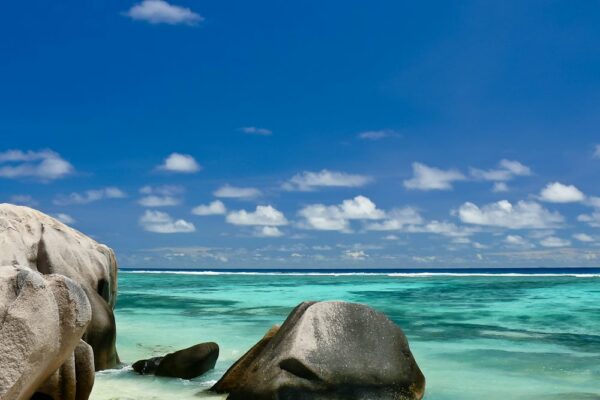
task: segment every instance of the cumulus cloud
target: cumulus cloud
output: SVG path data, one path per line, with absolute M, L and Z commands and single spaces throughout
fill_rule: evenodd
M 585 204 L 592 207 L 600 209 L 600 197 L 599 197 L 589 196 L 591 197 L 587 197 L 585 201 Z
M 577 217 L 578 221 L 586 223 L 591 226 L 596 228 L 600 227 L 600 211 L 597 211 L 590 214 L 582 214 Z
M 148 232 L 161 233 L 187 233 L 194 232 L 196 229 L 193 223 L 180 219 L 176 220 L 166 213 L 153 210 L 146 210 L 146 211 L 139 220 L 141 227 Z
M 352 250 L 348 250 L 344 252 L 344 257 L 353 260 L 363 260 L 367 258 L 369 256 L 362 250 L 358 250 L 354 251 Z
M 327 170 L 324 169 L 319 172 L 315 172 L 305 171 L 299 174 L 294 175 L 291 179 L 283 184 L 283 189 L 290 191 L 311 191 L 325 187 L 361 187 L 367 184 L 371 181 L 371 178 L 367 176 Z
M 226 217 L 226 221 L 231 224 L 238 225 L 270 226 L 278 226 L 287 225 L 288 222 L 283 213 L 269 205 L 265 206 L 259 204 L 253 212 L 249 212 L 245 210 L 239 210 L 230 212 Z
M 412 164 L 413 170 L 413 178 L 403 181 L 405 188 L 413 190 L 449 190 L 453 188 L 452 183 L 456 181 L 462 181 L 467 179 L 460 171 L 454 169 L 446 170 L 439 169 L 434 167 L 430 167 L 421 163 L 416 162 Z
M 193 214 L 201 216 L 222 215 L 226 214 L 226 208 L 223 202 L 219 201 L 220 200 L 216 200 L 206 205 L 199 205 L 193 208 L 192 211 Z
M 495 182 L 493 186 L 492 191 L 496 193 L 506 192 L 510 190 L 509 189 L 508 185 L 504 182 Z
M 594 240 L 594 238 L 587 234 L 583 233 L 573 234 L 573 238 L 581 242 L 593 242 Z
M 82 193 L 76 193 L 74 192 L 68 195 L 59 195 L 53 200 L 54 204 L 61 206 L 79 204 L 86 204 L 106 199 L 119 199 L 127 197 L 127 194 L 117 187 L 107 187 L 99 189 L 89 190 Z
M 174 152 L 167 157 L 162 164 L 157 167 L 158 170 L 169 172 L 178 173 L 193 173 L 197 172 L 201 170 L 201 166 L 197 163 L 193 156 L 187 154 L 183 154 Z
M 9 150 L 4 152 L 0 152 L 0 178 L 16 179 L 21 178 L 31 178 L 46 182 L 62 178 L 74 172 L 74 168 L 69 162 L 65 160 L 57 153 L 51 150 L 33 151 Z
M 428 233 L 440 235 L 455 238 L 464 237 L 472 235 L 475 231 L 474 229 L 456 225 L 456 224 L 450 222 L 433 220 L 421 226 L 408 226 L 406 230 L 407 232 L 416 233 Z
M 32 196 L 28 195 L 14 195 L 9 197 L 8 202 L 13 204 L 34 207 L 38 205 L 38 203 Z
M 370 140 L 378 140 L 394 136 L 399 136 L 399 135 L 396 131 L 388 129 L 383 129 L 385 130 L 379 130 L 365 131 L 358 134 L 359 139 Z
M 145 0 L 133 6 L 123 14 L 133 19 L 148 22 L 154 24 L 168 24 L 173 25 L 182 24 L 194 26 L 203 21 L 204 18 L 190 9 L 183 7 L 170 4 L 163 0 Z
M 386 214 L 385 220 L 368 224 L 366 228 L 369 230 L 385 231 L 396 230 L 401 230 L 410 225 L 419 225 L 423 223 L 423 219 L 418 211 L 411 207 L 405 207 L 392 210 Z
M 465 203 L 458 209 L 458 215 L 462 222 L 470 224 L 499 227 L 511 229 L 541 229 L 555 227 L 562 224 L 564 220 L 563 216 L 556 212 L 552 212 L 544 208 L 539 203 L 528 201 L 520 201 L 514 205 L 506 200 L 496 202 L 482 206 L 481 208 L 470 202 Z
M 168 186 L 159 186 L 155 187 L 149 186 L 145 186 L 140 189 L 140 193 L 144 195 L 138 202 L 141 205 L 145 207 L 162 207 L 179 205 L 182 201 L 179 195 L 185 191 L 183 187 L 179 186 Z
M 229 185 L 224 185 L 212 193 L 216 197 L 224 198 L 245 199 L 252 199 L 261 196 L 262 192 L 258 189 L 249 187 L 237 187 Z
M 557 237 L 551 236 L 540 240 L 540 246 L 554 248 L 562 247 L 566 247 L 570 245 L 572 243 L 568 240 L 559 238 Z
M 268 136 L 272 135 L 272 131 L 268 129 L 251 126 L 249 127 L 243 127 L 239 129 L 241 131 L 246 134 L 255 135 Z
M 376 220 L 385 218 L 385 212 L 377 208 L 371 200 L 364 196 L 356 196 L 355 198 L 343 201 L 341 204 L 328 206 L 321 204 L 314 204 L 306 206 L 299 211 L 299 215 L 303 218 L 301 225 L 305 229 L 328 230 L 350 232 L 350 220 Z
M 69 215 L 65 213 L 58 213 L 54 215 L 55 218 L 61 222 L 68 225 L 71 225 L 76 223 L 76 220 L 72 217 Z
M 527 248 L 531 248 L 535 247 L 535 246 L 531 244 L 528 240 L 519 235 L 507 235 L 504 240 L 504 243 L 511 247 Z
M 566 185 L 558 182 L 554 182 L 548 184 L 540 193 L 540 200 L 547 202 L 556 203 L 565 203 L 580 202 L 585 200 L 585 196 L 579 189 L 572 185 Z
M 283 236 L 283 232 L 278 228 L 274 226 L 264 226 L 260 227 L 255 228 L 255 236 L 258 237 L 264 237 L 268 238 L 279 237 Z
M 511 180 L 515 177 L 520 176 L 528 176 L 532 174 L 531 169 L 517 161 L 504 159 L 499 162 L 499 164 L 497 168 L 489 170 L 484 170 L 473 168 L 470 169 L 470 173 L 473 178 L 480 180 L 503 182 Z

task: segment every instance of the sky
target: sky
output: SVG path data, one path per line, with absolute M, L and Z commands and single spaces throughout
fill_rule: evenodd
M 431 1 L 305 1 L 301 2 L 202 0 L 68 0 L 57 2 L 6 2 L 0 15 L 0 201 L 30 206 L 42 210 L 115 249 L 122 268 L 375 268 L 600 267 L 600 50 L 600 2 L 543 1 L 461 2 Z

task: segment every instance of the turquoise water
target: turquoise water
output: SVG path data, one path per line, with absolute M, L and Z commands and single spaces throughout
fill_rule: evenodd
M 224 398 L 202 393 L 274 324 L 282 322 L 294 306 L 304 300 L 343 300 L 368 304 L 386 314 L 404 329 L 416 359 L 427 379 L 426 400 L 488 400 L 525 399 L 600 400 L 600 275 L 587 274 L 578 276 L 444 276 L 407 274 L 355 275 L 293 275 L 178 273 L 122 273 L 119 279 L 119 298 L 116 312 L 118 329 L 118 348 L 122 361 L 130 364 L 138 359 L 158 355 L 205 341 L 216 341 L 221 346 L 221 355 L 216 369 L 208 375 L 189 381 L 135 375 L 129 367 L 98 373 L 92 396 L 93 400 L 142 399 L 183 399 Z

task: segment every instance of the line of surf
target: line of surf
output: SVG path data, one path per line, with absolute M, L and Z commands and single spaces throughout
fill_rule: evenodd
M 459 277 L 512 277 L 516 278 L 523 277 L 565 277 L 588 278 L 600 278 L 600 273 L 538 273 L 534 272 L 530 273 L 478 272 L 405 272 L 323 272 L 275 272 L 271 271 L 267 272 L 249 271 L 213 271 L 147 270 L 139 269 L 141 270 L 121 270 L 120 273 L 143 274 L 162 274 L 185 275 L 214 276 L 227 275 L 250 276 L 313 276 L 336 277 L 369 276 L 382 276 L 402 278 Z

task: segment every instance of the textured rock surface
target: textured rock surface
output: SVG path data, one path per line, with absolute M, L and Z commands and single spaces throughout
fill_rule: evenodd
M 155 372 L 156 376 L 175 377 L 185 379 L 192 379 L 201 375 L 214 368 L 219 355 L 219 347 L 216 343 L 210 342 L 208 343 L 203 343 L 181 350 L 166 355 L 160 362 Z
M 232 367 L 212 389 L 218 392 L 229 392 L 229 400 L 366 400 L 370 399 L 387 400 L 415 400 L 424 397 L 425 379 L 414 359 L 402 330 L 384 315 L 364 305 L 340 302 L 320 302 L 316 303 L 303 303 L 296 307 L 279 330 L 258 349 L 254 348 Z
M 80 389 L 76 379 L 77 358 L 90 368 L 92 366 L 91 353 L 87 352 L 87 363 L 85 359 L 85 349 L 80 349 L 80 339 L 91 319 L 91 306 L 82 288 L 69 278 L 59 275 L 42 275 L 26 268 L 9 266 L 0 266 L 0 357 L 0 399 L 5 400 L 28 399 L 40 388 L 48 392 L 65 394 L 54 399 L 86 399 L 90 393 L 81 388 L 81 397 L 77 394 Z
M 153 357 L 153 358 L 136 361 L 132 366 L 133 370 L 138 373 L 143 375 L 154 374 L 160 362 L 164 357 Z
M 226 373 L 210 390 L 220 393 L 226 393 L 235 392 L 240 385 L 242 387 L 244 374 L 248 371 L 250 367 L 279 330 L 280 326 L 275 324 L 263 337 L 259 342 L 258 342 L 236 362 L 232 365 Z
M 17 265 L 38 271 L 42 274 L 59 274 L 70 278 L 79 284 L 85 291 L 92 307 L 92 320 L 83 338 L 92 347 L 94 354 L 95 369 L 100 370 L 116 366 L 119 361 L 115 346 L 116 332 L 113 310 L 116 302 L 117 280 L 117 265 L 114 253 L 110 248 L 97 242 L 53 218 L 31 208 L 0 203 L 0 265 Z

